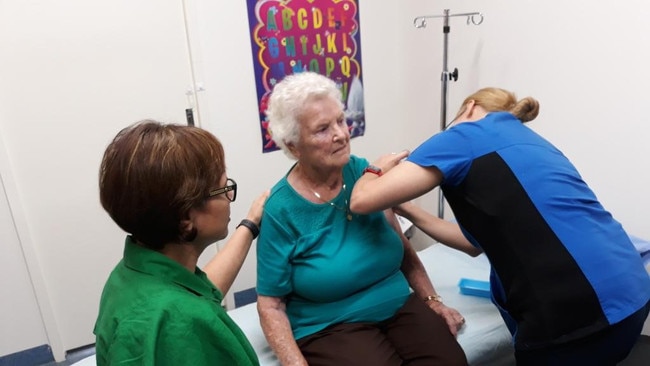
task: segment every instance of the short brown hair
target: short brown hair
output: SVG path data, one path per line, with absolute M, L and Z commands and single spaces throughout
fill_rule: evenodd
M 99 178 L 100 201 L 102 205 L 119 227 L 131 234 L 140 242 L 152 249 L 162 249 L 166 243 L 179 242 L 183 237 L 179 221 L 187 218 L 190 209 L 204 205 L 209 191 L 217 185 L 225 170 L 224 152 L 221 144 L 216 137 L 207 131 L 196 127 L 166 124 L 151 120 L 143 120 L 120 131 L 106 149 L 101 164 Z

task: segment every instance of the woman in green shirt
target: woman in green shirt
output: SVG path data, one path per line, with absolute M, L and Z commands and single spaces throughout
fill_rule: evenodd
M 101 204 L 115 222 L 127 233 L 123 258 L 111 273 L 102 293 L 98 318 L 95 326 L 97 365 L 259 365 L 258 360 L 248 340 L 221 306 L 223 296 L 231 286 L 257 234 L 263 208 L 268 192 L 261 195 L 252 205 L 246 218 L 240 223 L 228 242 L 205 267 L 205 273 L 197 267 L 198 258 L 206 247 L 227 236 L 231 202 L 236 198 L 237 186 L 234 180 L 227 178 L 223 147 L 213 135 L 200 128 L 176 125 L 164 125 L 154 121 L 143 121 L 120 131 L 106 150 L 101 164 L 99 182 Z

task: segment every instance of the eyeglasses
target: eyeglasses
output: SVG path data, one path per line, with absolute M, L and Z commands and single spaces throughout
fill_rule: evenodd
M 227 186 L 213 190 L 209 192 L 208 197 L 209 198 L 225 193 L 228 200 L 234 202 L 236 198 L 237 192 L 237 184 L 233 179 L 227 178 Z

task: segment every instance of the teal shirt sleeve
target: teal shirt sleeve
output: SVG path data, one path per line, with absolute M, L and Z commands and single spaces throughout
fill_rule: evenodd
M 287 226 L 284 217 L 284 212 L 286 208 L 282 207 L 283 198 L 285 194 L 285 190 L 289 189 L 287 181 L 284 179 L 275 186 L 266 202 L 262 220 L 261 233 L 257 245 L 257 292 L 262 295 L 277 297 L 282 297 L 292 292 L 291 276 L 292 270 L 290 263 L 291 255 L 294 247 L 295 235 Z

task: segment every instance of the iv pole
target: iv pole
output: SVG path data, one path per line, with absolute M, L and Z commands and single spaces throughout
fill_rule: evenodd
M 458 81 L 458 69 L 454 68 L 453 73 L 448 71 L 447 53 L 448 49 L 448 36 L 450 31 L 449 20 L 450 17 L 467 16 L 467 24 L 480 25 L 484 18 L 482 13 L 478 12 L 450 14 L 448 9 L 444 9 L 443 15 L 439 15 L 421 16 L 414 18 L 414 27 L 420 29 L 427 27 L 426 19 L 435 18 L 443 18 L 443 68 L 441 76 L 441 98 L 440 121 L 440 127 L 441 131 L 445 131 L 448 127 L 447 122 L 447 104 L 448 84 L 449 80 Z M 438 218 L 444 218 L 444 197 L 441 189 L 439 187 L 438 196 Z

